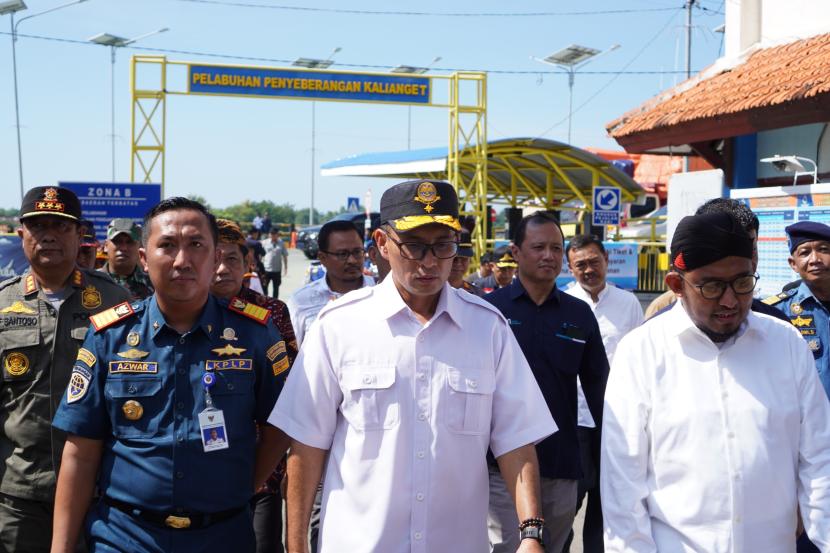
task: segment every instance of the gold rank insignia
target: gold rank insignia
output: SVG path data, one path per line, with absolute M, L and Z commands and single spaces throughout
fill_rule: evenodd
M 137 346 L 140 342 L 140 337 L 138 333 L 134 331 L 130 332 L 127 336 L 126 341 L 129 346 L 133 347 Z
M 424 209 L 428 214 L 435 209 L 430 205 L 442 199 L 438 195 L 434 184 L 426 181 L 418 185 L 414 200 L 425 205 Z
M 28 307 L 20 301 L 15 301 L 13 304 L 2 309 L 0 309 L 0 314 L 12 313 L 19 314 L 36 314 L 35 310 Z
M 271 315 L 271 311 L 270 310 L 245 301 L 237 297 L 233 297 L 229 302 L 228 307 L 230 310 L 245 316 L 262 324 L 266 324 Z
M 138 401 L 132 400 L 127 400 L 122 406 L 122 411 L 126 419 L 131 421 L 135 421 L 140 419 L 143 415 L 143 407 Z
M 795 303 L 790 305 L 790 309 L 792 313 L 796 315 L 800 315 L 803 311 L 802 307 L 799 303 Z
M 101 293 L 92 285 L 87 285 L 82 293 L 82 304 L 84 308 L 89 309 L 93 309 L 98 307 L 101 305 L 102 301 Z
M 223 330 L 222 339 L 229 341 L 236 341 L 237 339 L 236 333 L 234 329 L 229 327 L 228 327 Z
M 77 269 L 73 272 L 73 284 L 76 286 L 81 286 L 83 282 L 83 275 L 81 271 Z
M 110 326 L 118 321 L 123 319 L 133 314 L 135 312 L 128 301 L 115 306 L 115 307 L 105 310 L 90 317 L 89 319 L 93 327 L 97 331 L 99 331 Z
M 138 359 L 142 359 L 150 354 L 148 351 L 143 351 L 133 348 L 122 352 L 118 352 L 117 355 L 123 358 L 133 360 Z
M 813 324 L 814 318 L 810 316 L 803 317 L 799 315 L 795 319 L 791 319 L 791 323 L 795 326 L 800 328 L 810 326 Z
M 288 369 L 290 365 L 290 362 L 287 356 L 280 359 L 272 364 L 273 375 L 277 376 Z
M 28 274 L 24 280 L 24 294 L 28 295 L 29 294 L 37 290 L 37 285 L 36 280 L 32 274 Z
M 245 352 L 247 350 L 244 348 L 238 348 L 233 346 L 229 344 L 225 344 L 225 346 L 221 348 L 215 348 L 210 351 L 220 356 L 228 356 L 239 355 Z
M 25 354 L 18 352 L 12 352 L 5 357 L 4 364 L 7 373 L 11 376 L 20 376 L 26 373 L 29 369 L 30 364 L 28 358 Z
M 88 350 L 84 348 L 79 348 L 77 356 L 77 360 L 85 363 L 88 367 L 92 368 L 95 364 L 97 360 L 94 354 Z

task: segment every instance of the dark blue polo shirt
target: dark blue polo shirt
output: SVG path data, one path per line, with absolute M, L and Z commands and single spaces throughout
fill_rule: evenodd
M 541 476 L 548 478 L 577 479 L 582 476 L 579 445 L 577 437 L 577 376 L 579 376 L 589 408 L 598 428 L 601 428 L 603 399 L 609 368 L 597 321 L 589 306 L 583 301 L 561 292 L 555 287 L 542 305 L 537 306 L 527 293 L 517 277 L 509 286 L 497 290 L 484 297 L 504 314 L 532 370 L 559 430 L 536 446 Z

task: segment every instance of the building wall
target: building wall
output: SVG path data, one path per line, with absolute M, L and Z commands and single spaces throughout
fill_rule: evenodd
M 830 1 L 826 0 L 728 0 L 725 4 L 725 19 L 726 27 L 724 57 L 727 60 L 736 58 L 748 48 L 760 43 L 764 47 L 826 33 L 830 30 Z

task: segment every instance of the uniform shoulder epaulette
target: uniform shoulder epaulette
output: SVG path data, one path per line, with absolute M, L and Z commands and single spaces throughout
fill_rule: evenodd
M 106 310 L 89 317 L 89 319 L 96 332 L 100 331 L 112 325 L 133 315 L 136 311 L 130 302 L 124 302 Z
M 478 296 L 468 293 L 457 293 L 456 296 L 466 302 L 483 308 L 494 313 L 507 325 L 507 320 L 501 311 L 488 301 Z
M 19 283 L 22 278 L 22 275 L 17 275 L 0 281 L 0 290 L 8 287 L 14 284 Z
M 365 286 L 358 289 L 347 293 L 341 297 L 327 303 L 318 314 L 317 318 L 319 319 L 327 313 L 342 307 L 362 300 L 370 296 L 373 292 L 373 286 Z
M 772 296 L 766 298 L 762 300 L 762 303 L 772 306 L 776 305 L 781 302 L 791 297 L 796 293 L 797 289 L 791 289 Z
M 249 318 L 261 324 L 266 325 L 272 314 L 269 309 L 247 302 L 237 297 L 233 297 L 228 304 L 228 309 L 234 312 Z

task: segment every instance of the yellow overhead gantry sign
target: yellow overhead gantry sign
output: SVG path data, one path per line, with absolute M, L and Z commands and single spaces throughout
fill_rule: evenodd
M 476 226 L 473 238 L 479 252 L 485 248 L 487 204 L 486 74 L 482 72 L 457 72 L 447 76 L 432 76 L 386 73 L 359 73 L 328 70 L 205 64 L 194 62 L 172 61 L 163 56 L 134 56 L 131 61 L 132 120 L 131 143 L 131 181 L 161 184 L 163 198 L 166 160 L 166 125 L 167 95 L 244 96 L 258 98 L 353 102 L 441 107 L 449 109 L 449 137 L 447 178 L 457 190 L 461 207 L 470 206 L 463 214 L 476 216 Z M 436 84 L 445 86 L 442 92 L 443 101 L 434 100 Z M 186 78 L 181 80 L 181 68 L 186 72 Z M 179 73 L 168 74 L 171 69 Z

